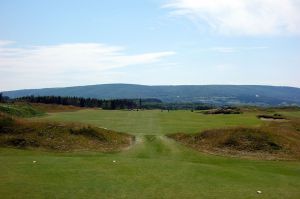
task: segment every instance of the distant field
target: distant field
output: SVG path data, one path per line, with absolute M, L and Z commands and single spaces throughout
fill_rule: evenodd
M 300 198 L 300 162 L 292 161 L 262 161 L 223 157 L 200 153 L 185 147 L 165 137 L 164 134 L 180 132 L 195 133 L 205 129 L 235 126 L 259 126 L 263 122 L 256 118 L 256 113 L 246 113 L 239 115 L 208 115 L 187 111 L 126 111 L 83 110 L 75 112 L 52 113 L 37 120 L 45 120 L 65 121 L 86 123 L 119 131 L 133 134 L 137 136 L 136 144 L 127 150 L 120 153 L 77 152 L 73 153 L 51 153 L 36 151 L 10 149 L 4 148 L 0 149 L 0 179 L 0 196 L 7 198 L 229 198 L 267 198 Z M 289 113 L 292 116 L 300 116 L 300 112 Z M 259 189 L 263 194 L 256 194 Z M 38 162 L 33 164 L 33 160 Z

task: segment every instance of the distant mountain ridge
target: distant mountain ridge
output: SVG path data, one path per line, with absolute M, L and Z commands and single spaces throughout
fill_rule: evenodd
M 99 85 L 77 86 L 73 87 L 57 88 L 31 89 L 8 91 L 3 92 L 3 95 L 13 98 L 32 95 L 37 96 L 47 96 L 51 95 L 58 96 L 71 96 L 104 99 L 115 99 L 120 98 L 124 99 L 141 98 L 154 98 L 159 99 L 165 102 L 200 102 L 212 104 L 238 104 L 261 105 L 296 105 L 300 106 L 300 88 L 290 87 L 269 86 L 253 85 L 196 85 L 162 86 L 151 86 L 131 84 L 101 84 Z

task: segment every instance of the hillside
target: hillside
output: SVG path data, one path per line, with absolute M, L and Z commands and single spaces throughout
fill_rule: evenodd
M 32 95 L 36 95 L 47 96 L 45 95 L 67 96 L 88 97 L 102 99 L 129 98 L 156 98 L 166 102 L 199 102 L 217 104 L 235 104 L 270 105 L 300 105 L 300 88 L 288 87 L 267 86 L 245 85 L 196 85 L 174 86 L 151 86 L 127 84 L 104 84 L 100 85 L 94 85 L 59 88 L 31 89 L 11 91 L 2 92 L 4 95 L 13 98 Z

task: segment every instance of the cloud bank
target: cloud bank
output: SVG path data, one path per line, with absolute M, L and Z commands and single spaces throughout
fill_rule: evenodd
M 162 59 L 176 53 L 169 51 L 138 54 L 127 54 L 124 47 L 114 46 L 98 43 L 78 43 L 42 46 L 12 47 L 13 41 L 0 41 L 0 89 L 29 88 L 75 85 L 79 82 L 84 84 L 110 82 L 117 81 L 118 77 L 120 73 L 114 72 L 113 69 L 120 68 L 132 65 L 145 65 L 161 61 Z
M 164 7 L 171 9 L 171 14 L 174 15 L 185 16 L 194 21 L 201 24 L 204 23 L 208 24 L 210 28 L 219 33 L 229 35 L 287 35 L 300 35 L 300 0 L 170 0 L 168 4 L 164 5 Z

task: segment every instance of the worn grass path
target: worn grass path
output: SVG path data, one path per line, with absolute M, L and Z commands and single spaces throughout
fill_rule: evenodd
M 43 119 L 61 121 L 70 121 L 86 123 L 125 132 L 129 132 L 137 136 L 136 144 L 122 152 L 109 154 L 89 152 L 65 153 L 52 153 L 36 151 L 7 149 L 0 149 L 0 198 L 231 198 L 300 198 L 300 163 L 284 161 L 261 161 L 222 157 L 204 154 L 185 147 L 165 137 L 166 133 L 180 132 L 194 133 L 204 129 L 237 125 L 256 126 L 262 122 L 257 120 L 254 114 L 219 116 L 206 116 L 186 111 L 163 112 L 157 111 L 142 111 L 138 112 L 122 111 L 96 111 L 87 110 L 71 113 L 54 113 Z M 263 194 L 257 195 L 256 190 L 261 190 Z M 33 164 L 33 160 L 38 162 Z

